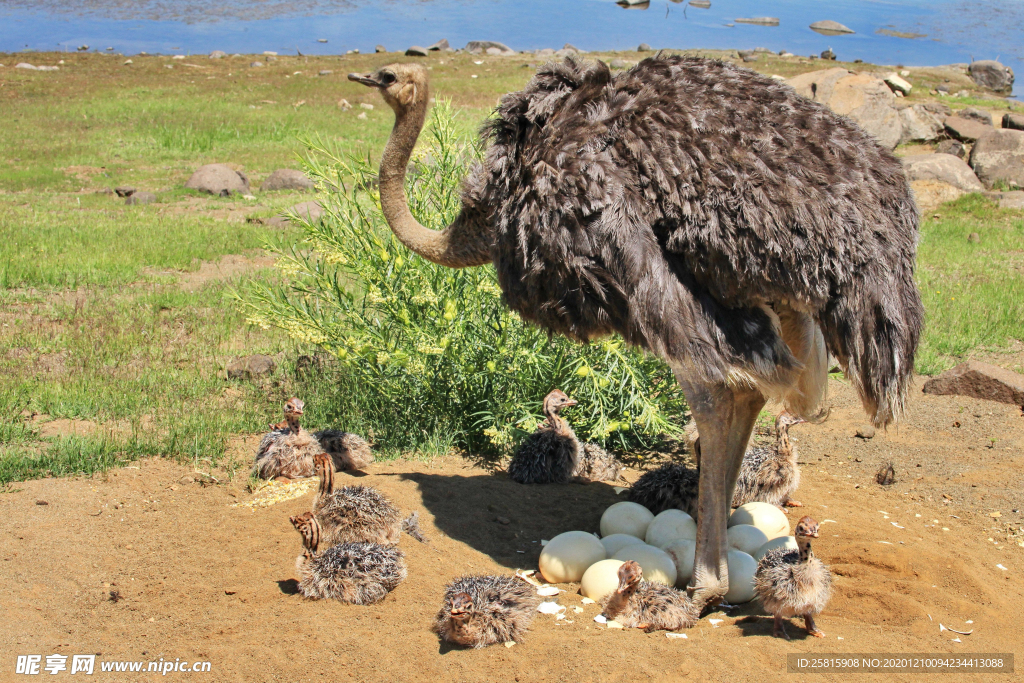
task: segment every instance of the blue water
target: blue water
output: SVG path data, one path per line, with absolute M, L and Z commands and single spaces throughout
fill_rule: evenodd
M 861 59 L 879 64 L 935 65 L 997 58 L 1018 73 L 1017 94 L 1024 75 L 1024 0 L 834 0 L 826 4 L 816 0 L 712 0 L 712 8 L 703 10 L 668 0 L 652 0 L 646 9 L 625 9 L 608 0 L 276 0 L 78 0 L 0 0 L 0 52 L 74 50 L 81 44 L 102 51 L 109 47 L 120 53 L 204 53 L 217 49 L 228 52 L 255 53 L 271 50 L 283 54 L 336 54 L 355 48 L 370 52 L 378 42 L 395 51 L 445 38 L 456 48 L 471 40 L 498 40 L 518 50 L 561 47 L 566 41 L 584 50 L 629 49 L 644 41 L 657 48 L 751 48 L 760 46 L 807 55 L 832 47 L 841 60 Z M 808 29 L 810 22 L 832 18 L 856 31 L 855 35 L 823 36 Z M 738 17 L 779 16 L 779 27 L 726 25 Z M 875 33 L 882 28 L 926 35 L 914 40 Z

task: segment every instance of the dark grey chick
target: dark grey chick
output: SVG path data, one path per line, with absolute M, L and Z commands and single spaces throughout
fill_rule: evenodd
M 480 648 L 497 643 L 522 640 L 541 600 L 532 586 L 517 578 L 506 576 L 465 576 L 455 580 L 447 586 L 443 605 L 435 619 L 433 630 L 444 640 L 467 647 Z
M 514 481 L 525 484 L 568 483 L 574 475 L 578 466 L 581 447 L 575 434 L 566 421 L 559 416 L 560 410 L 578 403 L 556 388 L 544 398 L 543 409 L 546 419 L 535 432 L 527 437 L 516 450 L 508 467 L 509 477 Z
M 619 587 L 601 601 L 604 615 L 625 627 L 635 627 L 646 631 L 665 630 L 673 631 L 694 626 L 699 618 L 699 612 L 684 592 L 657 582 L 642 581 L 642 569 L 637 562 L 629 560 L 618 569 Z

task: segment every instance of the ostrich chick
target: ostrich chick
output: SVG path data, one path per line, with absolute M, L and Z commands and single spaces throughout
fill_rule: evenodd
M 601 481 L 610 482 L 618 479 L 620 470 L 620 464 L 616 457 L 594 443 L 587 442 L 581 444 L 577 466 L 573 474 L 575 479 L 580 482 L 594 482 Z
M 699 481 L 699 471 L 677 463 L 668 463 L 645 473 L 629 489 L 629 500 L 647 507 L 654 515 L 672 508 L 683 510 L 696 519 Z
M 732 506 L 737 507 L 749 502 L 763 502 L 778 506 L 785 511 L 783 506 L 794 507 L 802 507 L 801 503 L 791 499 L 800 483 L 800 470 L 797 464 L 797 450 L 790 440 L 788 432 L 790 426 L 806 421 L 784 411 L 776 420 L 776 442 L 771 446 L 751 446 L 745 453 L 733 497 Z
M 279 477 L 296 478 L 313 476 L 313 456 L 322 451 L 321 446 L 313 436 L 301 427 L 300 419 L 303 414 L 304 402 L 294 396 L 284 404 L 285 422 L 283 426 L 279 424 L 262 438 L 256 456 L 253 470 L 260 478 L 269 479 Z
M 302 534 L 305 548 L 297 563 L 300 593 L 307 598 L 316 599 L 334 598 L 340 602 L 363 605 L 378 602 L 403 581 L 407 575 L 404 553 L 396 547 L 362 542 L 348 543 L 332 546 L 319 553 L 317 533 L 310 533 L 309 527 L 301 524 L 293 517 L 292 522 Z
M 828 568 L 812 554 L 810 539 L 818 537 L 819 523 L 806 515 L 798 523 L 794 533 L 798 547 L 797 551 L 781 548 L 769 551 L 760 561 L 755 576 L 755 590 L 765 609 L 774 615 L 774 636 L 790 639 L 784 628 L 783 619 L 798 616 L 804 619 L 807 631 L 814 637 L 825 637 L 824 633 L 815 626 L 814 617 L 823 610 L 831 594 L 832 577 Z
M 334 462 L 334 466 L 337 471 L 362 469 L 374 461 L 374 457 L 366 440 L 355 434 L 333 429 L 326 429 L 313 433 L 313 437 L 317 440 L 324 451 L 331 455 Z
M 541 600 L 531 586 L 516 578 L 505 576 L 465 576 L 455 580 L 447 586 L 442 607 L 438 613 L 432 628 L 443 640 L 469 647 L 480 648 L 497 643 L 512 641 L 521 642 Z
M 326 545 L 349 542 L 371 542 L 385 544 L 398 544 L 403 522 L 398 508 L 375 488 L 364 486 L 347 486 L 335 490 L 333 483 L 334 471 L 332 458 L 324 452 L 314 457 L 316 470 L 320 478 L 320 485 L 313 502 L 310 521 L 320 527 L 320 537 Z
M 660 583 L 642 581 L 642 568 L 637 562 L 629 560 L 618 569 L 619 587 L 603 599 L 601 603 L 604 615 L 627 627 L 641 628 L 648 632 L 659 630 L 675 630 L 692 627 L 699 619 L 699 611 L 683 592 Z

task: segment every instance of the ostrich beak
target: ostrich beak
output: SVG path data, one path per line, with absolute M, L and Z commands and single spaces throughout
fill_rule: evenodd
M 563 407 L 570 407 L 574 406 L 578 404 L 578 401 L 577 401 L 573 399 L 567 399 L 563 405 L 565 406 Z
M 357 82 L 372 87 L 380 87 L 382 84 L 378 81 L 373 79 L 371 74 L 367 74 L 349 73 L 347 77 L 349 81 Z

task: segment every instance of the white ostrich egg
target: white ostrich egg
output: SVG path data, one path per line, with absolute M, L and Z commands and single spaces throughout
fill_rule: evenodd
M 672 541 L 681 538 L 696 540 L 697 528 L 696 523 L 690 515 L 678 509 L 668 509 L 654 517 L 647 529 L 645 539 L 648 544 L 659 548 Z
M 676 587 L 681 588 L 686 586 L 693 574 L 695 557 L 695 541 L 688 539 L 675 539 L 662 548 L 673 560 L 677 571 Z
M 781 536 L 768 541 L 758 548 L 753 554 L 754 558 L 759 561 L 766 554 L 770 551 L 776 548 L 785 548 L 788 550 L 798 551 L 798 546 L 794 536 Z
M 605 549 L 600 540 L 592 534 L 582 531 L 568 531 L 556 536 L 545 545 L 540 554 L 539 569 L 545 580 L 550 583 L 564 583 L 580 581 L 585 571 L 594 563 L 606 559 Z
M 728 552 L 727 561 L 728 565 L 729 589 L 724 598 L 728 604 L 739 604 L 747 602 L 753 599 L 755 594 L 754 579 L 758 563 L 752 556 L 744 552 L 731 548 Z
M 601 537 L 609 536 L 613 534 L 628 534 L 644 540 L 649 523 L 654 519 L 654 515 L 645 507 L 636 503 L 623 501 L 612 505 L 603 514 L 600 523 Z
M 643 572 L 643 578 L 650 582 L 658 582 L 671 586 L 675 585 L 677 574 L 675 564 L 670 556 L 663 550 L 646 544 L 626 545 L 616 553 L 613 559 L 624 561 L 633 560 L 639 564 Z
M 789 521 L 786 515 L 776 506 L 761 502 L 751 502 L 736 508 L 730 516 L 728 526 L 733 526 L 743 524 L 752 525 L 764 532 L 768 539 L 789 535 Z
M 754 526 L 746 524 L 739 524 L 728 528 L 728 546 L 734 548 L 753 556 L 759 548 L 769 540 L 763 531 Z
M 588 568 L 581 579 L 581 592 L 584 596 L 593 600 L 598 601 L 618 588 L 618 570 L 625 562 L 614 559 L 606 559 L 595 563 Z
M 601 542 L 605 548 L 607 554 L 610 558 L 621 549 L 627 545 L 638 544 L 643 544 L 643 540 L 635 536 L 628 534 L 617 533 L 602 537 Z

